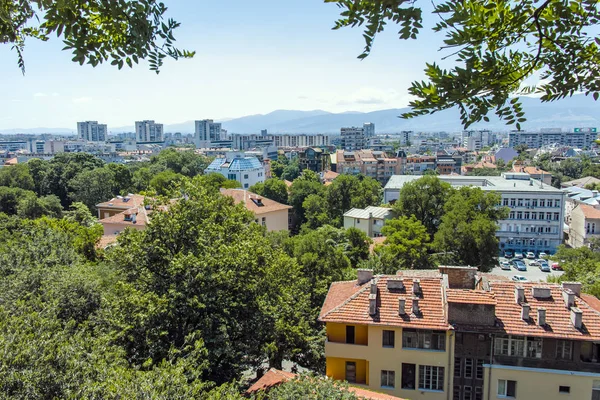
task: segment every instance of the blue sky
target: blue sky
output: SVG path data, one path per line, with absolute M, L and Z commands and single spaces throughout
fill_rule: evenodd
M 8 45 L 0 45 L 0 74 L 2 81 L 0 96 L 0 129 L 44 127 L 75 128 L 78 120 L 99 120 L 113 127 L 133 125 L 133 120 L 153 119 L 166 124 L 206 118 L 221 119 L 268 112 L 278 109 L 322 109 L 335 112 L 350 111 L 364 111 L 407 106 L 407 88 L 412 80 L 422 79 L 425 62 L 439 59 L 439 39 L 427 30 L 418 41 L 399 41 L 394 25 L 377 38 L 372 55 L 362 62 L 356 58 L 363 48 L 362 29 L 330 30 L 340 11 L 335 4 L 326 4 L 319 0 L 238 0 L 218 1 L 178 0 L 165 2 L 169 8 L 168 15 L 183 24 L 176 32 L 178 46 L 197 51 L 193 60 L 167 61 L 159 75 L 149 71 L 145 63 L 120 71 L 108 64 L 94 68 L 73 63 L 69 52 L 61 51 L 62 42 L 55 39 L 45 43 L 28 40 L 25 52 L 26 74 L 22 75 L 16 64 L 16 57 Z

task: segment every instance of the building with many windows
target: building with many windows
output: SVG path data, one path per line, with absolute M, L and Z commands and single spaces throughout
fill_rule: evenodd
M 136 139 L 137 142 L 163 142 L 163 124 L 155 123 L 155 120 L 146 120 L 142 121 L 135 121 Z
M 354 208 L 344 213 L 344 228 L 347 229 L 352 227 L 361 230 L 369 237 L 381 237 L 382 235 L 381 230 L 385 223 L 385 221 L 393 217 L 393 213 L 390 208 L 369 206 L 364 209 Z
M 567 242 L 570 246 L 575 248 L 585 246 L 590 246 L 590 239 L 600 239 L 600 209 L 584 204 L 579 204 L 571 212 Z
M 265 182 L 265 168 L 257 158 L 253 156 L 247 156 L 243 153 L 233 152 L 228 152 L 226 156 L 215 158 L 203 173 L 218 173 L 231 180 L 235 180 L 241 183 L 243 189 L 247 189 L 257 183 Z
M 559 245 L 563 243 L 563 229 L 565 193 L 560 190 L 533 179 L 526 173 L 505 172 L 500 176 L 466 176 L 444 175 L 438 176 L 441 180 L 457 187 L 464 186 L 471 186 L 478 187 L 485 191 L 493 191 L 501 195 L 501 205 L 508 207 L 510 211 L 508 218 L 498 221 L 499 228 L 496 235 L 500 243 L 501 252 L 509 250 L 516 251 L 553 254 Z M 389 203 L 397 200 L 403 185 L 420 177 L 415 175 L 399 175 L 391 178 L 384 189 L 384 203 Z
M 234 133 L 229 135 L 232 142 L 232 148 L 238 150 L 245 150 L 257 147 L 268 146 L 275 146 L 281 148 L 295 148 L 318 147 L 326 147 L 330 145 L 330 136 L 325 134 L 268 134 L 266 130 L 262 130 L 261 134 L 242 134 Z
M 206 148 L 211 147 L 211 143 L 215 142 L 219 142 L 221 139 L 221 133 L 222 127 L 221 123 L 216 123 L 211 119 L 207 119 L 203 120 L 196 120 L 195 124 L 194 143 L 197 148 Z
M 597 138 L 598 133 L 596 128 L 576 128 L 571 132 L 564 132 L 559 128 L 550 128 L 548 129 L 543 129 L 539 132 L 513 131 L 509 133 L 509 147 L 514 148 L 515 146 L 525 144 L 529 148 L 538 148 L 555 144 L 582 149 L 589 149 Z
M 304 149 L 298 153 L 298 161 L 301 171 L 308 169 L 315 172 L 320 173 L 329 169 L 330 169 L 330 156 L 329 152 L 322 150 L 324 149 L 313 147 L 309 147 Z
M 365 134 L 364 128 L 360 127 L 345 127 L 340 129 L 341 139 L 340 144 L 342 149 L 346 151 L 352 151 L 361 150 L 367 147 L 367 142 Z
M 400 174 L 402 170 L 402 163 L 400 159 L 396 157 L 391 157 L 386 153 L 381 151 L 365 150 L 350 151 L 338 150 L 331 156 L 331 166 L 334 171 L 340 174 L 345 174 L 356 175 L 361 174 L 375 179 L 384 184 L 388 181 L 390 177 L 396 174 Z
M 84 122 L 77 122 L 77 128 L 78 138 L 87 142 L 105 142 L 107 139 L 107 124 L 99 124 L 98 121 L 86 121 Z
M 290 224 L 290 217 L 289 213 L 292 207 L 264 197 L 243 189 L 221 189 L 222 194 L 233 198 L 236 204 L 242 204 L 255 215 L 255 222 L 260 224 L 266 227 L 267 231 L 288 231 Z
M 475 267 L 440 267 L 438 271 L 398 271 L 397 275 L 373 275 L 372 271 L 358 269 L 358 280 L 332 283 L 318 319 L 326 325 L 326 375 L 337 380 L 343 380 L 385 393 L 405 398 L 430 400 L 484 400 L 513 398 L 522 399 L 597 399 L 600 394 L 600 316 L 598 299 L 581 293 L 581 283 L 517 283 L 506 279 L 478 273 Z

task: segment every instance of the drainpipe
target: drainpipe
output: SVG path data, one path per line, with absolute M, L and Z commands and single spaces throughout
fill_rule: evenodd
M 494 340 L 495 338 L 493 334 L 489 334 L 488 338 L 489 337 L 491 338 L 490 351 L 490 359 L 489 366 L 490 364 L 488 375 L 488 385 L 487 396 L 487 400 L 490 400 L 491 386 L 492 385 L 491 378 L 492 369 L 493 357 L 493 350 Z
M 454 343 L 452 339 L 454 336 L 455 331 L 450 331 L 450 335 L 449 346 L 450 348 L 448 354 L 448 366 L 447 371 L 448 375 L 447 384 L 447 400 L 451 400 L 451 393 L 453 393 L 451 385 L 450 386 L 451 378 L 453 381 L 453 378 L 454 374 L 450 375 L 453 357 L 452 355 L 454 352 L 454 348 L 453 343 Z

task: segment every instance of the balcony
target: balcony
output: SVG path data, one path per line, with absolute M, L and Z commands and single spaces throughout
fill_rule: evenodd
M 326 339 L 325 346 L 325 353 L 326 357 L 341 358 L 364 359 L 369 359 L 369 350 L 368 345 L 358 344 L 351 344 L 340 342 L 333 342 Z

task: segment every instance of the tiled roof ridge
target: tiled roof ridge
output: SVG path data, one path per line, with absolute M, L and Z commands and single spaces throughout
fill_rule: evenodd
M 353 300 L 361 294 L 366 290 L 369 289 L 369 282 L 365 282 L 363 285 L 365 286 L 361 288 L 361 289 L 354 293 L 344 301 L 333 308 L 321 316 L 321 318 L 325 318 L 326 317 L 330 314 L 336 311 L 347 304 L 351 301 Z M 373 277 L 374 280 L 377 277 Z M 330 289 L 331 291 L 331 287 L 330 285 Z

